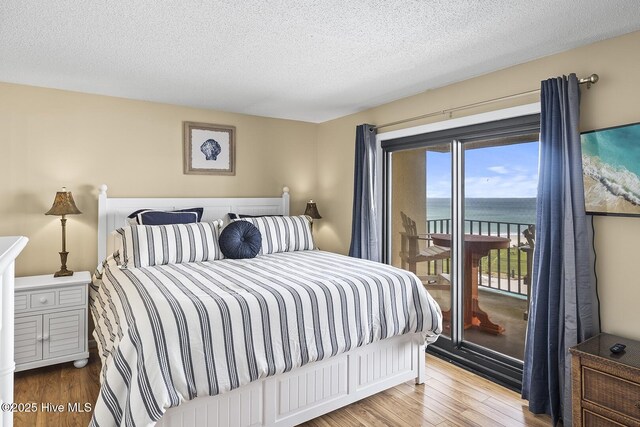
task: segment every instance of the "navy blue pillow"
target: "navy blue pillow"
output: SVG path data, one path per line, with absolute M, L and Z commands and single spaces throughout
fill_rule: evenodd
M 232 219 L 251 218 L 256 218 L 268 216 L 277 216 L 281 217 L 283 215 L 254 215 L 242 214 L 232 213 L 228 213 L 229 219 L 234 220 Z
M 256 226 L 247 221 L 237 221 L 231 223 L 224 228 L 219 238 L 219 245 L 222 252 L 226 258 L 237 259 L 253 258 L 260 252 L 262 241 L 262 237 L 260 232 Z
M 202 221 L 202 215 L 204 212 L 204 208 L 187 208 L 185 209 L 178 209 L 174 211 L 159 211 L 151 209 L 139 209 L 136 211 L 129 214 L 128 218 L 135 218 L 137 219 L 138 215 L 144 212 L 152 212 L 150 211 L 157 212 L 195 212 L 198 217 L 198 222 Z M 168 224 L 182 224 L 180 223 L 165 223 Z M 152 224 L 155 225 L 163 225 L 161 224 Z
M 183 224 L 198 223 L 198 217 L 196 212 L 177 212 L 149 211 L 138 214 L 137 219 L 138 224 L 145 225 L 162 225 Z

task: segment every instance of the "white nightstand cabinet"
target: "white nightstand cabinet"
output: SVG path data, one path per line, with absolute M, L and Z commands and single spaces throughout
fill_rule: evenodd
M 15 279 L 15 353 L 16 372 L 48 365 L 72 361 L 77 368 L 85 367 L 89 358 L 87 333 L 88 309 L 88 286 L 91 281 L 90 272 L 77 272 L 72 276 L 55 278 L 51 275 L 23 277 Z

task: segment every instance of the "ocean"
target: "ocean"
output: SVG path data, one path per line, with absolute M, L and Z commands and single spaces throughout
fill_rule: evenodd
M 467 198 L 464 205 L 465 213 L 465 220 L 501 222 L 504 223 L 535 224 L 536 218 L 536 198 Z M 451 217 L 451 198 L 427 198 L 427 220 L 447 219 Z M 501 234 L 505 234 L 507 230 L 506 225 L 501 227 Z M 511 234 L 517 234 L 518 232 L 516 228 L 512 226 L 511 230 Z M 470 226 L 467 221 L 465 232 L 470 232 Z M 476 227 L 474 232 L 478 232 Z M 492 229 L 493 234 L 496 229 Z
M 590 188 L 586 188 L 587 200 L 587 210 L 606 211 L 608 206 L 612 206 L 622 201 L 630 204 L 627 213 L 638 214 L 640 207 L 640 124 L 632 125 L 582 134 L 583 173 L 594 181 Z M 617 210 L 622 211 L 619 205 Z

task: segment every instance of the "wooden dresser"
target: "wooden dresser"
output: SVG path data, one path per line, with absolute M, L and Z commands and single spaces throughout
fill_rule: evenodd
M 572 396 L 573 426 L 579 426 L 599 427 L 628 426 L 640 427 L 640 342 L 608 334 L 600 334 L 570 349 L 572 356 Z M 624 353 L 618 354 L 611 353 L 609 349 L 614 343 L 621 343 L 627 346 Z

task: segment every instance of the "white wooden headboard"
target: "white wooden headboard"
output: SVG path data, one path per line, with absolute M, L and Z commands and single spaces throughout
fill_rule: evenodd
M 114 238 L 110 233 L 118 228 L 127 225 L 126 219 L 129 214 L 139 209 L 146 209 L 171 210 L 195 207 L 203 207 L 204 211 L 202 221 L 221 219 L 229 212 L 253 215 L 289 215 L 290 200 L 288 187 L 284 187 L 281 197 L 265 198 L 108 198 L 107 193 L 108 187 L 104 184 L 99 187 L 98 208 L 98 265 L 100 265 L 110 251 L 112 251 Z

